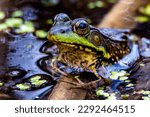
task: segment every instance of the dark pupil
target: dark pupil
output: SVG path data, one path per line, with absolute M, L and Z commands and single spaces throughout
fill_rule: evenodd
M 84 23 L 80 23 L 79 26 L 80 29 L 85 29 L 87 25 Z

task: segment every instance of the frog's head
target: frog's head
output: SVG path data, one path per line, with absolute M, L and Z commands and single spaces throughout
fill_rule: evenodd
M 79 18 L 72 20 L 71 20 L 67 14 L 61 13 L 57 15 L 56 15 L 54 19 L 54 23 L 48 34 L 48 39 L 53 42 L 60 48 L 59 51 L 63 51 L 63 50 L 68 48 L 68 46 L 74 48 L 81 49 L 82 51 L 95 53 L 100 55 L 101 52 L 105 58 L 109 58 L 109 54 L 106 51 L 103 45 L 103 38 L 98 29 L 94 28 L 90 25 L 88 23 L 85 18 Z M 61 48 L 63 46 L 65 46 L 65 48 Z

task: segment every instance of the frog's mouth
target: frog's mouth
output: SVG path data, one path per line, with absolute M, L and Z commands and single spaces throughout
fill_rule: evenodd
M 58 47 L 61 46 L 62 47 L 63 46 L 65 48 L 69 48 L 67 49 L 74 48 L 72 49 L 76 50 L 84 51 L 88 53 L 93 53 L 97 54 L 101 52 L 99 51 L 98 51 L 93 48 L 88 47 L 83 45 L 77 44 L 68 43 L 64 42 L 54 42 Z
M 104 54 L 102 55 L 106 58 L 110 58 L 109 52 L 108 54 L 103 46 L 101 47 L 97 47 L 95 46 L 91 43 L 85 38 L 77 35 L 78 34 L 73 33 L 69 33 L 67 34 L 48 34 L 48 39 L 53 42 L 58 46 L 65 45 L 63 46 L 70 47 L 80 49 L 80 50 L 88 52 L 93 52 L 99 54 Z

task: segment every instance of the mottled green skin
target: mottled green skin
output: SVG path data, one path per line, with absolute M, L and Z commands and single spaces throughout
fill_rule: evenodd
M 98 69 L 107 66 L 111 66 L 116 63 L 121 59 L 132 51 L 133 44 L 131 43 L 133 42 L 128 39 L 129 35 L 129 31 L 127 30 L 104 29 L 98 29 L 88 24 L 87 25 L 88 29 L 86 34 L 81 34 L 85 32 L 81 29 L 80 31 L 79 29 L 75 30 L 75 26 L 80 24 L 80 22 L 84 22 L 86 20 L 82 18 L 71 20 L 70 20 L 68 16 L 65 14 L 57 14 L 54 20 L 54 23 L 48 34 L 48 39 L 56 44 L 59 50 L 59 55 L 57 59 L 71 67 L 80 68 L 81 68 L 87 71 L 91 71 L 96 74 L 106 77 L 99 72 L 103 71 Z

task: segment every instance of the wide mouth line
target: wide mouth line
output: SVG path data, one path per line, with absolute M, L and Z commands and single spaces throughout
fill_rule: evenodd
M 74 43 L 70 43 L 58 41 L 54 41 L 52 42 L 57 43 L 56 46 L 57 44 L 61 45 L 68 46 L 66 45 L 77 46 L 78 48 L 78 49 L 83 50 L 87 51 L 86 50 L 89 52 L 88 50 L 91 50 L 91 52 L 98 52 L 96 49 L 91 47 L 79 44 Z M 83 48 L 84 49 L 82 49 L 82 48 Z

